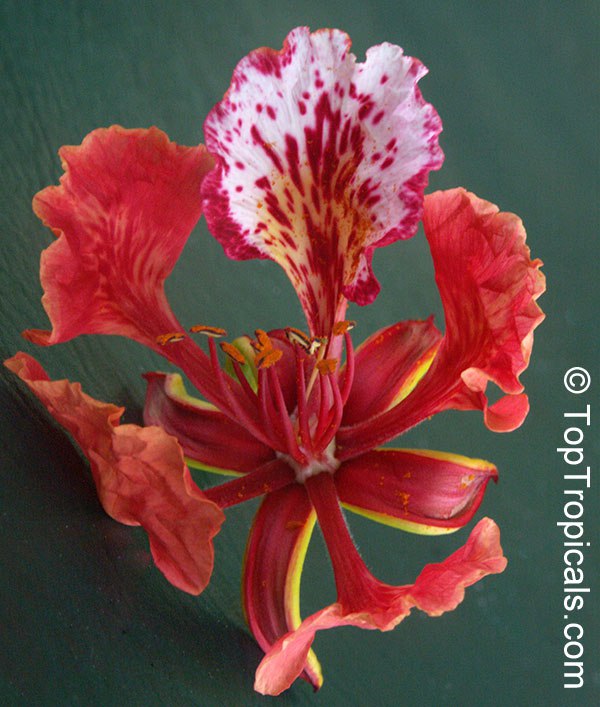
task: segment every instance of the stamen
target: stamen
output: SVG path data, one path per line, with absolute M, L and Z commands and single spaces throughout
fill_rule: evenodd
M 325 375 L 330 374 L 335 372 L 338 363 L 337 359 L 334 358 L 330 359 L 325 359 L 321 360 L 316 363 L 316 367 L 318 371 L 321 375 Z
M 310 345 L 308 349 L 309 354 L 313 355 L 319 350 L 324 351 L 324 347 L 328 342 L 328 337 L 315 337 L 310 340 Z
M 331 420 L 322 435 L 317 441 L 318 448 L 324 448 L 331 442 L 341 422 L 343 414 L 343 404 L 338 384 L 334 376 L 328 376 L 327 379 L 329 381 L 333 397 L 334 403 L 329 413 L 332 413 Z
M 221 342 L 220 346 L 222 350 L 232 361 L 236 362 L 241 365 L 246 364 L 246 359 L 242 354 L 235 346 L 230 343 L 226 342 Z
M 255 359 L 255 363 L 258 368 L 268 368 L 275 364 L 276 362 L 280 360 L 283 354 L 281 350 L 273 348 L 269 350 L 260 352 Z
M 271 386 L 275 394 L 275 399 L 279 415 L 279 420 L 282 422 L 284 435 L 288 446 L 288 453 L 300 463 L 306 463 L 306 457 L 303 455 L 298 446 L 294 429 L 289 416 L 278 376 L 273 369 L 268 372 L 270 379 Z
M 226 336 L 226 330 L 222 328 L 204 325 L 195 325 L 190 327 L 189 331 L 193 333 L 200 333 L 206 336 L 211 337 L 217 338 L 221 337 Z
M 307 401 L 306 396 L 304 362 L 306 360 L 296 356 L 296 363 L 297 398 L 298 404 L 298 420 L 300 436 L 302 444 L 305 448 L 311 447 L 312 452 L 312 440 L 310 436 L 310 432 L 308 422 L 306 406 Z
M 209 349 L 212 368 L 221 393 L 225 399 L 226 407 L 222 406 L 224 412 L 234 420 L 246 426 L 249 431 L 258 439 L 269 445 L 270 440 L 263 432 L 254 419 L 243 406 L 242 401 L 237 398 L 230 386 L 234 381 L 227 375 L 227 380 L 220 366 L 216 349 L 214 338 L 209 338 Z
M 336 322 L 333 327 L 332 332 L 334 336 L 339 336 L 345 334 L 354 328 L 357 322 L 350 320 L 346 320 L 344 321 Z
M 311 346 L 312 341 L 310 337 L 305 333 L 297 328 L 291 327 L 287 327 L 285 330 L 286 335 L 290 343 L 299 345 L 302 348 L 307 351 L 309 351 Z
M 159 345 L 164 346 L 168 344 L 175 343 L 183 340 L 186 338 L 186 334 L 183 332 L 172 332 L 160 335 L 156 337 L 156 341 Z
M 263 330 L 259 329 L 255 329 L 256 342 L 253 342 L 254 348 L 259 352 L 266 350 L 271 350 L 273 347 L 271 340 L 267 333 Z
M 351 338 L 348 332 L 345 333 L 346 353 L 346 362 L 343 385 L 341 392 L 342 401 L 345 406 L 348 399 L 353 381 L 355 368 L 354 357 L 354 351 Z

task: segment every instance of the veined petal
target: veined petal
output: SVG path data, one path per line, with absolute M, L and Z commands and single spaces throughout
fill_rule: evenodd
M 169 141 L 167 136 L 157 128 L 128 130 L 118 126 L 92 131 L 79 146 L 64 146 L 59 152 L 65 172 L 59 186 L 48 187 L 37 194 L 33 202 L 34 211 L 59 238 L 41 254 L 41 280 L 44 290 L 43 303 L 52 325 L 52 331 L 29 330 L 25 336 L 36 343 L 46 345 L 66 341 L 78 335 L 95 333 L 124 335 L 158 350 L 157 336 L 181 329 L 166 300 L 163 283 L 170 273 L 201 213 L 200 184 L 215 162 L 203 146 L 183 147 Z
M 267 495 L 263 501 L 252 526 L 245 555 L 243 581 L 243 606 L 250 629 L 263 651 L 268 652 L 278 639 L 301 624 L 300 611 L 300 576 L 315 520 L 315 515 L 304 488 L 297 483 Z M 317 689 L 322 685 L 322 677 L 320 666 L 313 652 L 308 651 L 301 675 Z
M 210 467 L 223 473 L 248 472 L 274 458 L 274 451 L 252 436 L 246 429 L 218 411 L 214 406 L 188 394 L 180 374 L 146 373 L 145 377 L 148 383 L 144 413 L 144 422 L 148 425 L 158 425 L 168 433 L 176 437 L 185 454 L 191 461 L 193 466 Z
M 391 630 L 409 614 L 413 607 L 419 608 L 433 617 L 454 609 L 463 600 L 465 588 L 489 574 L 502 572 L 506 564 L 499 541 L 499 530 L 495 523 L 487 518 L 482 519 L 473 530 L 466 544 L 440 563 L 426 565 L 413 585 L 393 586 L 377 581 L 366 568 L 351 539 L 336 500 L 332 477 L 322 474 L 309 479 L 307 486 L 332 559 L 338 592 L 338 601 L 304 620 L 297 629 L 280 638 L 264 658 L 257 671 L 255 689 L 264 694 L 279 694 L 290 686 L 300 673 L 317 631 L 340 626 L 354 626 L 365 629 Z
M 348 425 L 365 420 L 394 406 L 409 394 L 430 366 L 442 336 L 431 318 L 425 321 L 409 321 L 401 322 L 380 330 L 364 341 L 356 351 L 355 360 L 355 373 L 349 397 L 344 409 L 343 425 Z
M 535 300 L 545 291 L 545 278 L 539 269 L 542 264 L 540 260 L 531 260 L 522 221 L 513 214 L 500 212 L 496 206 L 460 188 L 428 195 L 425 200 L 424 228 L 432 254 L 446 321 L 445 336 L 430 368 L 412 393 L 391 410 L 374 419 L 340 430 L 337 437 L 341 458 L 348 458 L 390 439 L 435 413 L 447 409 L 483 409 L 485 424 L 494 431 L 511 431 L 522 423 L 528 411 L 528 402 L 518 377 L 528 366 L 533 342 L 533 330 L 545 317 Z M 489 407 L 485 391 L 490 379 L 508 394 Z
M 51 381 L 40 364 L 27 354 L 19 353 L 4 363 L 20 377 L 47 408 L 52 416 L 71 434 L 89 461 L 99 497 L 106 512 L 117 521 L 130 525 L 141 525 L 148 534 L 152 555 L 157 566 L 169 581 L 181 590 L 194 594 L 200 593 L 209 582 L 214 558 L 212 540 L 225 518 L 218 506 L 206 499 L 193 482 L 185 465 L 182 451 L 175 439 L 158 427 L 141 428 L 135 425 L 118 425 L 123 409 L 94 399 L 84 393 L 79 384 L 65 380 Z
M 321 30 L 312 34 L 303 26 L 289 33 L 280 52 L 265 48 L 252 52 L 238 64 L 225 99 L 212 110 L 205 123 L 206 147 L 219 158 L 216 169 L 203 184 L 204 211 L 210 229 L 232 259 L 271 258 L 283 267 L 298 293 L 313 335 L 328 335 L 345 297 L 364 305 L 376 298 L 379 286 L 370 266 L 374 249 L 414 234 L 422 212 L 422 198 L 429 171 L 440 167 L 443 157 L 437 141 L 442 125 L 433 107 L 424 102 L 416 83 L 427 71 L 418 60 L 404 56 L 401 48 L 386 43 L 372 48 L 361 65 L 350 51 L 350 37 L 337 30 Z
M 497 480 L 497 470 L 491 463 L 454 454 L 422 450 L 378 449 L 344 462 L 335 475 L 336 488 L 341 502 L 347 509 L 382 523 L 412 532 L 423 534 L 437 534 L 455 531 L 469 522 L 479 507 L 490 479 Z

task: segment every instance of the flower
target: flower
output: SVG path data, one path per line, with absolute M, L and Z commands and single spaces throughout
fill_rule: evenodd
M 322 672 L 311 647 L 316 631 L 343 625 L 390 631 L 416 606 L 432 616 L 457 607 L 469 585 L 506 567 L 496 524 L 486 517 L 478 522 L 464 546 L 440 563 L 426 565 L 412 585 L 393 586 L 380 582 L 368 570 L 351 539 L 341 507 L 398 528 L 428 534 L 452 532 L 471 521 L 496 470 L 490 462 L 449 453 L 379 447 L 430 416 L 447 409 L 480 410 L 489 429 L 508 432 L 522 424 L 529 407 L 518 376 L 528 365 L 535 327 L 544 318 L 535 301 L 545 288 L 539 260 L 531 261 L 521 220 L 461 188 L 423 196 L 430 170 L 439 168 L 443 157 L 437 141 L 442 123 L 416 87 L 425 67 L 388 43 L 369 50 L 364 64 L 355 63 L 347 36 L 339 31 L 296 29 L 288 36 L 282 50 L 258 49 L 239 63 L 226 96 L 205 120 L 206 147 L 177 147 L 160 130 L 126 130 L 116 126 L 91 132 L 80 146 L 61 148 L 64 171 L 60 186 L 46 188 L 34 198 L 34 210 L 58 238 L 42 255 L 43 302 L 53 330 L 27 330 L 31 342 L 49 346 L 85 333 L 120 334 L 146 345 L 183 370 L 205 400 L 189 395 L 178 373 L 149 373 L 143 427 L 117 424 L 123 409 L 93 400 L 69 381 L 52 381 L 32 358 L 22 352 L 5 363 L 23 379 L 87 454 L 103 506 L 116 520 L 145 527 L 156 564 L 173 585 L 198 594 L 209 580 L 213 558 L 212 541 L 223 519 L 222 509 L 258 496 L 264 497 L 250 532 L 243 575 L 243 604 L 250 628 L 266 655 L 257 670 L 256 690 L 277 695 L 300 676 L 319 688 Z M 285 268 L 306 314 L 308 333 L 292 326 L 220 343 L 227 332 L 211 324 L 193 325 L 188 333 L 168 307 L 163 285 L 202 211 L 229 258 L 270 258 Z M 421 218 L 432 255 L 447 327 L 443 336 L 431 320 L 399 322 L 374 333 L 355 352 L 346 308 L 349 300 L 364 305 L 374 301 L 379 288 L 371 267 L 374 249 L 413 235 Z M 332 560 L 337 601 L 303 620 L 299 608 L 300 574 L 315 520 L 319 523 Z M 187 465 L 236 477 L 202 492 L 192 481 Z M 490 406 L 486 396 L 487 381 L 493 381 L 505 394 Z M 195 341 L 206 336 L 208 352 Z

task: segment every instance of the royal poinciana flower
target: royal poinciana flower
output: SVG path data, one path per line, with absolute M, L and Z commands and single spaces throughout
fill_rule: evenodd
M 455 608 L 469 585 L 505 567 L 497 526 L 488 518 L 478 521 L 465 545 L 440 563 L 426 565 L 413 584 L 391 586 L 371 575 L 352 541 L 341 507 L 400 529 L 429 534 L 452 532 L 471 521 L 496 470 L 491 463 L 454 454 L 380 446 L 432 415 L 448 409 L 480 410 L 489 429 L 506 432 L 520 426 L 529 408 L 518 377 L 528 364 L 535 327 L 543 317 L 535 301 L 545 287 L 538 260 L 531 261 L 520 219 L 460 188 L 423 197 L 429 171 L 441 167 L 440 119 L 416 86 L 425 68 L 388 43 L 371 49 L 361 65 L 349 51 L 349 37 L 338 31 L 300 29 L 289 34 L 282 51 L 258 49 L 239 63 L 226 98 L 211 111 L 205 123 L 206 147 L 177 147 L 160 130 L 99 129 L 88 135 L 80 146 L 60 149 L 65 173 L 58 187 L 47 187 L 34 198 L 34 210 L 59 238 L 42 254 L 41 277 L 51 331 L 27 330 L 29 341 L 46 346 L 91 333 L 125 335 L 153 349 L 184 372 L 203 398 L 191 396 L 178 373 L 149 373 L 144 428 L 118 424 L 123 409 L 93 400 L 69 381 L 52 381 L 31 357 L 21 352 L 7 362 L 73 436 L 88 458 L 103 507 L 118 521 L 145 527 L 157 566 L 176 587 L 199 594 L 209 581 L 213 560 L 212 540 L 224 518 L 222 509 L 258 496 L 264 496 L 250 532 L 243 575 L 243 606 L 251 630 L 266 655 L 258 669 L 255 688 L 276 695 L 300 676 L 320 687 L 321 669 L 311 647 L 316 631 L 344 625 L 389 631 L 416 607 L 434 616 Z M 308 326 L 244 335 L 232 341 L 210 318 L 187 329 L 176 319 L 165 298 L 164 283 L 202 211 L 229 258 L 271 258 L 284 268 L 300 298 Z M 421 218 L 432 256 L 445 317 L 444 335 L 431 321 L 400 321 L 372 335 L 354 351 L 347 301 L 369 304 L 380 289 L 370 266 L 375 248 L 413 236 Z M 315 521 L 320 525 L 332 561 L 337 601 L 303 620 L 299 608 L 300 573 Z M 193 482 L 188 466 L 236 477 L 201 491 Z M 485 395 L 490 380 L 505 394 L 491 406 Z

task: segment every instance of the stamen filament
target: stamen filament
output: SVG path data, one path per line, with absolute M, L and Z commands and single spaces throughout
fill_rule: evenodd
M 345 405 L 348 399 L 354 378 L 355 366 L 355 361 L 353 345 L 349 332 L 348 331 L 344 334 L 346 346 L 346 361 L 343 385 L 341 392 L 342 403 Z
M 282 422 L 283 430 L 288 446 L 288 453 L 297 461 L 301 463 L 306 463 L 306 458 L 299 449 L 294 428 L 287 411 L 285 402 L 279 379 L 275 371 L 270 369 L 268 375 L 271 379 L 271 386 L 274 390 L 276 404 L 278 408 L 279 418 Z
M 260 428 L 250 414 L 245 410 L 240 401 L 231 389 L 230 384 L 233 380 L 227 381 L 223 372 L 220 366 L 215 344 L 213 337 L 209 338 L 209 345 L 210 357 L 213 371 L 220 389 L 225 399 L 228 410 L 222 410 L 237 422 L 242 422 L 254 436 L 270 446 L 271 440 L 265 436 Z
M 296 350 L 297 389 L 298 411 L 298 419 L 299 429 L 302 445 L 306 448 L 310 448 L 311 453 L 313 451 L 312 438 L 311 440 L 307 414 L 307 401 L 305 387 L 305 382 L 304 359 L 300 357 Z
M 327 377 L 329 381 L 333 397 L 333 404 L 330 410 L 331 415 L 327 417 L 329 423 L 322 435 L 317 441 L 318 448 L 325 448 L 332 440 L 341 422 L 343 414 L 343 404 L 339 388 L 337 381 L 333 375 L 329 374 Z

